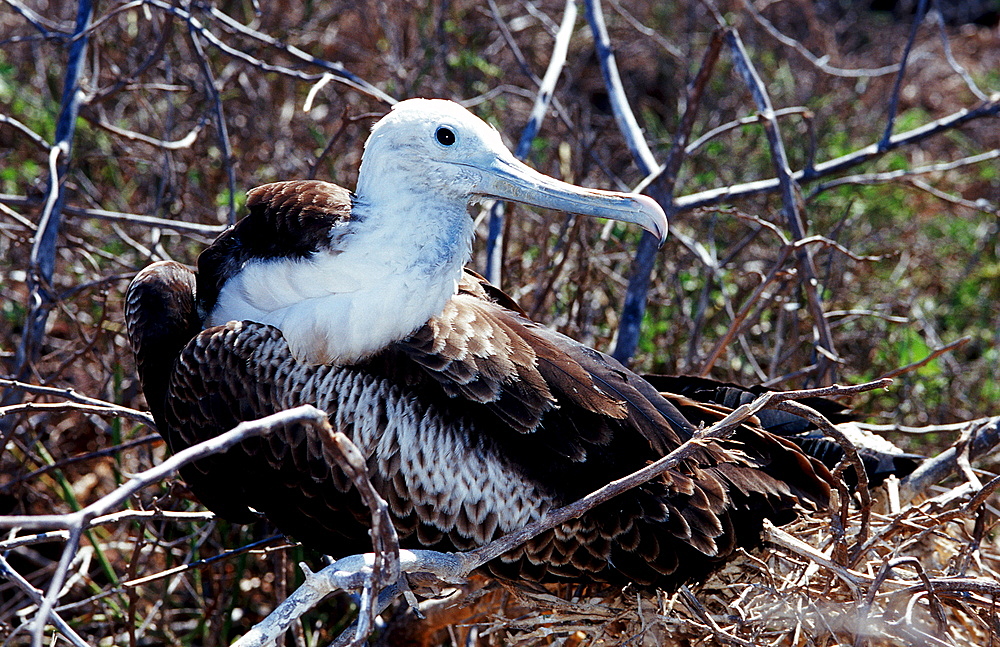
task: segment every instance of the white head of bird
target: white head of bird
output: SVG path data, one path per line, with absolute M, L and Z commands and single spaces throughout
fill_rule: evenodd
M 272 259 L 249 263 L 224 285 L 207 324 L 214 325 L 234 319 L 258 321 L 279 327 L 297 359 L 311 364 L 348 363 L 366 357 L 413 332 L 440 311 L 456 292 L 463 266 L 470 260 L 474 228 L 469 206 L 484 199 L 505 199 L 539 207 L 635 223 L 662 239 L 668 230 L 663 210 L 647 196 L 576 187 L 539 173 L 517 160 L 503 144 L 499 132 L 458 104 L 444 100 L 413 99 L 401 102 L 374 126 L 364 151 L 350 219 L 331 231 L 330 246 L 304 259 Z

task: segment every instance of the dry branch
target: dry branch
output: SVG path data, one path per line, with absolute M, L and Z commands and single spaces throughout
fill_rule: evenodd
M 952 447 L 924 463 L 901 483 L 900 493 L 903 500 L 910 500 L 927 492 L 931 486 L 954 474 L 959 464 L 959 448 Z M 976 458 L 994 450 L 1000 445 L 1000 417 L 968 423 L 972 431 L 972 438 L 968 445 L 967 451 L 970 458 Z
M 78 0 L 76 25 L 73 38 L 70 42 L 59 117 L 56 125 L 55 140 L 48 152 L 49 172 L 45 206 L 41 215 L 28 269 L 29 309 L 17 355 L 15 374 L 19 380 L 29 376 L 32 364 L 39 355 L 50 310 L 54 305 L 50 292 L 55 270 L 55 259 L 65 197 L 63 186 L 69 165 L 78 114 L 84 99 L 84 91 L 81 86 L 93 12 L 91 0 Z M 18 392 L 6 391 L 1 403 L 8 405 L 19 401 Z M 7 425 L 0 425 L 0 429 L 5 429 Z
M 987 118 L 994 118 L 1000 115 L 1000 93 L 972 109 L 963 108 L 951 114 L 910 130 L 891 136 L 887 141 L 875 143 L 843 155 L 794 172 L 790 177 L 801 185 L 823 177 L 837 173 L 880 157 L 893 150 L 922 142 L 931 137 L 957 128 L 972 121 Z M 780 181 L 775 177 L 703 191 L 677 197 L 675 204 L 679 211 L 685 211 L 759 194 L 774 192 L 780 188 Z
M 325 414 L 310 405 L 305 405 L 278 413 L 257 421 L 241 424 L 233 430 L 179 452 L 159 465 L 136 475 L 114 491 L 76 512 L 65 514 L 33 515 L 13 515 L 0 517 L 0 528 L 43 529 L 66 529 L 69 533 L 59 563 L 33 621 L 33 647 L 41 647 L 44 629 L 61 594 L 70 565 L 78 550 L 83 532 L 95 518 L 121 505 L 137 491 L 161 480 L 188 463 L 208 455 L 224 451 L 248 438 L 264 434 L 277 427 L 289 424 L 318 424 L 325 419 Z
M 655 181 L 651 186 L 651 194 L 664 208 L 669 219 L 675 215 L 674 196 L 678 173 L 688 151 L 687 145 L 705 90 L 717 63 L 723 43 L 721 30 L 716 29 L 702 59 L 698 72 L 688 89 L 688 95 L 680 126 L 676 132 L 666 161 L 659 171 Z M 644 233 L 635 254 L 632 270 L 623 305 L 616 343 L 612 355 L 619 361 L 627 365 L 637 346 L 655 260 L 659 245 L 652 236 Z M 697 246 L 675 232 L 675 235 L 691 249 Z M 635 190 L 646 190 L 642 187 Z
M 733 30 L 727 30 L 724 37 L 730 48 L 736 67 L 754 98 L 769 144 L 780 189 L 784 216 L 793 240 L 796 243 L 806 237 L 805 223 L 800 209 L 800 191 L 798 185 L 794 182 L 772 104 L 764 84 L 752 63 L 737 32 Z M 820 383 L 828 382 L 835 377 L 834 364 L 839 361 L 821 301 L 819 281 L 811 251 L 808 245 L 796 248 L 797 265 L 801 282 L 813 320 L 813 325 L 817 333 L 816 349 L 818 356 L 816 360 L 816 380 Z

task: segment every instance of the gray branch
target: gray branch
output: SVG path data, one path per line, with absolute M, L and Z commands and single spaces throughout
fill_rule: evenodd
M 565 65 L 570 40 L 578 13 L 576 0 L 567 0 L 561 24 L 557 33 L 547 69 L 539 85 L 528 123 L 523 130 L 515 152 L 515 157 L 523 161 L 529 155 L 531 143 L 537 134 L 553 100 L 556 84 Z M 495 285 L 500 286 L 502 278 L 503 234 L 505 212 L 506 208 L 504 202 L 498 201 L 491 207 L 486 245 L 486 260 L 485 277 Z
M 62 210 L 65 197 L 62 187 L 71 154 L 77 115 L 85 97 L 81 85 L 89 37 L 89 28 L 94 13 L 91 0 L 79 0 L 74 38 L 70 42 L 67 66 L 64 82 L 60 113 L 56 126 L 55 141 L 49 150 L 49 177 L 46 198 L 31 253 L 28 276 L 29 308 L 20 345 L 17 350 L 15 375 L 21 380 L 30 373 L 31 366 L 39 355 L 50 309 L 54 304 L 50 290 L 54 273 L 58 237 L 61 226 Z M 20 392 L 7 390 L 1 403 L 10 405 L 20 401 Z M 0 430 L 9 429 L 4 425 L 0 425 Z
M 770 146 L 775 169 L 781 192 L 783 212 L 794 242 L 802 240 L 806 235 L 805 226 L 799 206 L 800 197 L 799 188 L 793 178 L 771 101 L 764 85 L 752 63 L 737 32 L 733 30 L 727 30 L 724 37 L 732 52 L 735 65 L 751 93 L 762 119 L 762 123 Z M 817 343 L 816 378 L 820 384 L 835 379 L 834 365 L 836 354 L 830 329 L 825 316 L 821 299 L 819 282 L 810 246 L 799 246 L 795 249 L 802 284 L 818 337 Z

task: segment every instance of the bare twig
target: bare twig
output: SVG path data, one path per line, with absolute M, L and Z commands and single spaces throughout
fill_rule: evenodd
M 792 238 L 796 242 L 804 238 L 806 234 L 804 222 L 799 207 L 799 189 L 792 176 L 770 98 L 746 51 L 736 30 L 727 30 L 724 37 L 730 48 L 737 69 L 743 78 L 752 95 L 763 120 L 762 123 L 770 145 L 775 169 L 781 191 L 783 210 Z M 835 376 L 834 366 L 838 360 L 829 326 L 824 314 L 818 277 L 810 247 L 804 246 L 796 250 L 802 287 L 806 295 L 817 336 L 816 348 L 818 352 L 816 378 L 819 383 L 828 381 Z
M 845 567 L 830 559 L 829 555 L 823 553 L 779 528 L 775 527 L 770 521 L 764 520 L 763 524 L 765 540 L 783 547 L 824 567 L 841 579 L 848 587 L 856 600 L 861 601 L 861 587 L 869 577 Z
M 236 183 L 233 157 L 228 128 L 220 95 L 212 69 L 206 56 L 200 38 L 201 31 L 197 27 L 193 18 L 189 18 L 188 23 L 189 38 L 194 50 L 203 78 L 203 85 L 212 102 L 217 134 L 222 154 L 223 166 L 226 172 L 228 184 L 228 191 L 227 200 L 228 206 L 227 225 L 233 225 L 236 221 L 236 208 L 235 204 Z
M 228 559 L 234 556 L 255 550 L 278 539 L 282 539 L 282 535 L 276 535 L 244 545 L 239 548 L 224 551 L 211 557 L 187 563 L 155 573 L 137 578 L 128 579 L 120 584 L 119 588 L 124 589 L 133 588 L 144 585 L 157 580 L 173 576 L 186 571 L 201 569 L 216 562 Z
M 96 517 L 87 523 L 86 529 L 132 521 L 166 520 L 185 521 L 210 521 L 215 518 L 214 513 L 206 511 L 202 512 L 170 511 L 156 510 L 126 510 Z M 69 536 L 69 532 L 65 530 L 54 530 L 15 537 L 0 541 L 0 551 L 8 551 L 19 547 L 55 541 L 65 541 Z
M 4 407 L 0 407 L 0 418 L 15 414 L 47 411 L 52 412 L 67 412 L 72 411 L 114 417 L 123 417 L 143 423 L 155 428 L 151 415 L 147 413 L 123 407 L 113 406 L 103 406 L 68 402 L 58 403 L 44 403 L 30 402 L 17 405 L 11 405 Z
M 569 44 L 578 13 L 576 0 L 567 0 L 562 20 L 553 45 L 553 50 L 544 76 L 538 83 L 538 88 L 528 122 L 523 130 L 515 151 L 515 157 L 523 161 L 528 156 L 532 142 L 536 136 L 554 98 L 555 88 L 566 61 Z M 504 203 L 498 201 L 491 206 L 486 245 L 486 262 L 485 277 L 495 285 L 502 285 L 502 273 L 504 243 L 503 238 L 505 207 Z M 498 14 L 498 8 L 493 11 Z
M 1000 476 L 996 476 L 979 490 L 967 503 L 964 510 L 967 514 L 974 512 L 979 508 L 985 504 L 986 500 L 996 492 L 1000 487 Z
M 782 33 L 754 7 L 753 3 L 748 0 L 742 0 L 742 4 L 752 18 L 777 40 L 784 45 L 791 48 L 797 52 L 811 64 L 825 73 L 835 76 L 850 78 L 861 78 L 882 76 L 896 72 L 900 69 L 900 65 L 896 64 L 869 69 L 848 69 L 832 66 L 826 63 L 827 55 L 821 58 L 816 56 L 798 41 L 789 37 Z
M 155 138 L 148 135 L 121 128 L 101 120 L 96 122 L 100 127 L 124 138 L 145 143 L 160 149 L 171 150 L 179 150 L 189 148 L 194 144 L 205 122 L 204 117 L 188 134 L 177 140 L 167 141 Z
M 855 561 L 857 552 L 867 539 L 870 531 L 871 507 L 871 496 L 867 474 L 862 461 L 855 446 L 840 429 L 833 425 L 823 416 L 810 407 L 798 402 L 786 401 L 775 405 L 775 408 L 787 411 L 808 420 L 827 436 L 834 439 L 844 452 L 844 461 L 853 466 L 857 479 L 857 486 L 856 490 L 861 500 L 861 522 L 856 543 L 847 556 L 851 563 Z M 849 505 L 849 501 L 842 501 L 845 510 Z M 887 386 L 890 381 L 883 381 L 878 381 Z
M 881 148 L 888 145 L 891 139 L 897 112 L 899 96 L 902 86 L 902 81 L 905 75 L 910 52 L 915 41 L 917 32 L 926 14 L 928 0 L 919 0 L 914 19 L 906 45 L 905 45 L 889 102 L 886 127 L 882 138 L 879 144 Z
M 656 181 L 652 186 L 651 194 L 664 208 L 669 219 L 675 214 L 674 195 L 678 173 L 687 153 L 687 143 L 697 115 L 705 89 L 720 55 L 722 44 L 722 32 L 716 29 L 704 54 L 697 74 L 690 85 L 684 111 L 665 164 L 656 171 Z M 641 323 L 643 318 L 658 245 L 651 235 L 643 233 L 632 264 L 632 271 L 623 305 L 613 357 L 627 365 L 638 344 Z M 635 160 L 651 178 L 650 169 L 643 167 L 640 159 Z
M 312 179 L 316 177 L 320 165 L 330 154 L 334 146 L 346 130 L 348 125 L 353 124 L 362 120 L 374 118 L 381 116 L 379 113 L 366 113 L 354 116 L 349 116 L 349 107 L 345 107 L 341 116 L 341 121 L 340 126 L 334 134 L 329 139 L 323 150 L 311 166 L 308 178 Z M 307 98 L 307 105 L 309 100 Z
M 0 553 L 0 576 L 16 584 L 20 590 L 27 594 L 32 601 L 40 605 L 43 601 L 42 593 L 10 566 L 2 553 Z M 87 647 L 88 643 L 56 612 L 52 611 L 49 617 L 58 630 L 73 644 L 79 647 Z
M 85 529 L 93 519 L 119 506 L 137 491 L 159 481 L 188 463 L 208 455 L 224 451 L 248 438 L 264 434 L 280 426 L 291 424 L 317 424 L 326 418 L 324 413 L 308 404 L 268 416 L 257 421 L 242 423 L 232 430 L 181 451 L 157 466 L 138 474 L 109 494 L 76 512 L 65 514 L 10 516 L 0 517 L 0 527 L 16 527 L 30 529 L 68 529 L 69 537 L 63 549 L 61 558 L 34 620 L 33 645 L 41 647 L 44 628 L 59 597 L 71 562 L 79 547 L 80 540 Z
M 72 464 L 93 459 L 116 454 L 122 451 L 138 446 L 162 442 L 162 438 L 158 435 L 154 434 L 145 436 L 104 449 L 66 458 L 44 466 L 0 485 L 0 492 L 8 491 L 17 484 L 34 479 L 50 471 L 62 468 Z M 70 405 L 86 412 L 86 405 Z
M 909 556 L 885 561 L 870 587 L 864 603 L 861 609 L 866 619 L 870 614 L 873 603 L 880 587 L 894 568 L 906 564 L 912 566 L 916 571 L 924 586 L 929 598 L 931 611 L 940 629 L 946 621 L 941 602 L 935 592 L 934 586 L 925 571 L 919 560 L 914 557 Z
M 205 7 L 211 17 L 231 30 L 274 48 L 298 60 L 323 70 L 321 73 L 310 73 L 284 66 L 271 64 L 253 57 L 241 50 L 231 46 L 208 29 L 188 11 L 181 7 L 172 5 L 162 0 L 144 0 L 144 4 L 176 16 L 185 21 L 212 45 L 227 55 L 267 72 L 275 72 L 298 79 L 313 82 L 318 81 L 325 75 L 332 75 L 337 81 L 390 105 L 397 103 L 395 99 L 371 84 L 350 72 L 341 64 L 324 60 L 310 55 L 296 47 L 284 44 L 272 37 L 247 27 L 213 7 Z
M 255 421 L 241 423 L 232 430 L 192 446 L 172 456 L 159 465 L 137 474 L 113 492 L 75 513 L 63 515 L 59 514 L 0 517 L 0 527 L 18 527 L 32 529 L 70 528 L 104 514 L 121 504 L 136 492 L 164 478 L 190 462 L 224 451 L 246 439 L 266 434 L 283 425 L 299 424 L 314 425 L 325 418 L 326 414 L 310 405 L 303 405 L 273 414 Z
M 990 214 L 996 216 L 1000 216 L 1000 203 L 995 202 L 991 202 L 985 198 L 979 198 L 974 201 L 961 198 L 940 190 L 932 186 L 923 180 L 916 178 L 909 178 L 909 184 L 946 202 L 974 210 Z
M 711 617 L 704 607 L 686 586 L 682 586 L 679 592 L 686 606 L 709 628 L 716 643 L 721 644 L 737 645 L 743 647 L 753 647 L 756 643 L 742 639 L 727 632 L 719 626 L 717 622 Z
M 70 44 L 59 118 L 56 125 L 55 142 L 48 150 L 48 183 L 44 204 L 35 233 L 27 270 L 28 310 L 15 358 L 14 377 L 24 379 L 32 373 L 34 363 L 40 354 L 50 313 L 57 300 L 52 290 L 57 252 L 57 242 L 61 227 L 64 199 L 63 182 L 68 171 L 77 117 L 85 96 L 81 87 L 83 64 L 87 49 L 89 25 L 94 14 L 90 0 L 80 0 L 77 14 L 75 38 Z M 15 418 L 0 420 L 0 446 L 5 446 L 14 424 Z M 22 400 L 22 391 L 7 389 L 0 400 L 0 405 L 14 405 Z M 38 644 L 41 639 L 41 629 L 37 629 L 32 642 Z
M 61 39 L 70 36 L 74 33 L 67 27 L 56 22 L 48 17 L 39 14 L 18 0 L 5 0 L 9 5 L 46 38 L 51 39 Z
M 685 60 L 685 54 L 678 47 L 671 43 L 654 29 L 644 25 L 623 6 L 619 0 L 609 0 L 617 13 L 623 17 L 631 26 L 645 36 L 653 40 L 663 50 L 679 61 Z
M 15 118 L 0 113 L 0 124 L 7 124 L 19 131 L 35 144 L 43 151 L 48 152 L 49 148 L 49 144 L 43 137 L 32 130 L 27 126 Z
M 120 408 L 127 411 L 145 415 L 151 423 L 151 416 L 142 412 L 125 408 L 110 402 L 84 395 L 71 388 L 46 386 L 26 383 L 15 380 L 0 378 L 0 385 L 35 395 L 43 395 L 63 398 L 72 402 L 108 408 Z
M 378 493 L 372 484 L 363 455 L 354 443 L 343 432 L 335 432 L 324 418 L 318 429 L 323 445 L 325 457 L 328 463 L 339 465 L 349 477 L 370 512 L 372 524 L 371 533 L 375 557 L 372 564 L 372 577 L 365 583 L 358 623 L 355 633 L 355 644 L 362 644 L 371 631 L 375 617 L 380 611 L 376 609 L 375 603 L 382 589 L 390 585 L 402 585 L 400 578 L 400 552 L 398 539 L 387 504 Z
M 971 337 L 965 336 L 938 348 L 934 350 L 922 359 L 902 367 L 897 368 L 882 375 L 883 378 L 894 378 L 898 376 L 912 371 L 924 366 L 942 355 L 957 349 L 963 346 L 971 340 Z
M 585 0 L 585 14 L 593 35 L 595 49 L 606 88 L 609 94 L 613 113 L 619 128 L 634 159 L 642 172 L 648 174 L 659 165 L 644 138 L 630 106 L 621 81 L 601 7 L 600 0 Z
M 745 125 L 759 123 L 762 119 L 761 114 L 754 114 L 718 126 L 707 131 L 694 141 L 687 145 L 685 152 L 689 155 L 717 136 Z M 809 109 L 802 107 L 789 107 L 774 110 L 774 117 L 779 118 L 791 115 L 800 115 L 808 119 L 814 115 Z M 639 187 L 654 178 L 650 177 L 643 180 Z M 659 171 L 654 175 L 658 175 Z
M 965 68 L 954 58 L 944 19 L 943 13 L 939 10 L 932 13 L 937 24 L 942 45 L 946 59 L 953 70 L 959 74 L 971 92 L 981 101 L 985 101 L 989 98 L 978 86 Z
M 85 218 L 92 218 L 115 222 L 122 222 L 153 227 L 158 227 L 177 231 L 211 235 L 216 235 L 225 229 L 225 225 L 211 225 L 160 218 L 149 216 L 111 211 L 100 209 L 83 208 L 66 205 L 62 208 L 64 215 Z M 28 207 L 38 205 L 38 200 L 29 197 L 6 194 L 0 194 L 0 203 Z
M 734 315 L 726 332 L 717 341 L 702 363 L 700 369 L 697 374 L 703 377 L 708 375 L 718 359 L 730 344 L 733 337 L 741 331 L 752 309 L 758 302 L 765 292 L 779 276 L 783 269 L 784 264 L 793 249 L 793 245 L 784 245 L 781 250 L 779 257 L 773 264 L 770 272 L 756 287 L 752 293 L 748 296 L 738 312 Z
M 886 172 L 846 176 L 822 183 L 813 188 L 808 197 L 811 199 L 823 192 L 835 187 L 850 184 L 868 185 L 888 182 L 904 178 L 920 175 L 951 170 L 969 165 L 1000 158 L 1000 149 L 995 149 L 983 153 L 950 162 L 944 162 L 913 168 Z
M 740 406 L 722 420 L 696 434 L 689 440 L 662 458 L 642 469 L 615 481 L 577 501 L 564 507 L 549 511 L 543 518 L 471 552 L 481 564 L 506 552 L 543 532 L 580 515 L 598 504 L 646 482 L 688 458 L 692 453 L 700 450 L 700 446 L 710 440 L 722 439 L 732 434 L 742 422 L 762 409 L 782 402 L 810 397 L 824 397 L 847 395 L 883 388 L 890 384 L 891 380 L 878 380 L 873 382 L 850 386 L 832 385 L 824 388 L 779 392 L 770 392 L 760 396 L 751 403 Z
M 958 448 L 953 447 L 922 463 L 915 471 L 902 481 L 900 488 L 901 500 L 906 502 L 927 491 L 929 487 L 954 473 L 958 466 Z M 973 421 L 977 426 L 977 431 L 973 440 L 969 445 L 969 457 L 973 459 L 992 450 L 1000 444 L 1000 418 L 990 418 L 980 421 Z
M 1000 113 L 1000 94 L 972 109 L 961 109 L 951 114 L 908 131 L 891 136 L 888 142 L 879 142 L 830 160 L 818 163 L 814 167 L 796 171 L 792 175 L 792 179 L 801 184 L 845 170 L 879 157 L 899 147 L 918 143 L 935 135 L 952 130 L 968 122 L 984 118 L 995 117 Z M 780 182 L 776 177 L 712 189 L 677 197 L 674 204 L 678 211 L 685 211 L 762 193 L 770 193 L 780 188 Z
M 28 274 L 29 310 L 24 326 L 24 331 L 17 351 L 15 376 L 20 379 L 27 377 L 40 351 L 50 310 L 54 304 L 49 290 L 53 280 L 57 242 L 62 220 L 62 209 L 65 198 L 62 185 L 68 168 L 79 110 L 84 100 L 84 93 L 81 86 L 88 42 L 89 27 L 93 18 L 93 6 L 91 0 L 78 0 L 74 37 L 69 45 L 69 54 L 64 81 L 60 113 L 56 126 L 55 141 L 49 150 L 49 174 L 45 205 L 43 209 L 32 249 Z M 5 391 L 2 403 L 8 405 L 20 401 L 18 392 Z M 9 426 L 0 424 L 0 435 L 4 435 Z M 36 632 L 35 641 L 41 641 L 41 634 Z
M 243 25 L 215 7 L 208 5 L 204 7 L 213 18 L 238 33 L 256 40 L 285 53 L 301 61 L 321 68 L 328 74 L 333 75 L 338 81 L 375 98 L 389 105 L 395 104 L 397 100 L 348 70 L 341 64 L 324 60 L 310 55 L 296 47 L 285 44 L 270 36 Z M 222 48 L 225 44 L 206 30 L 202 33 L 216 46 L 225 51 L 229 48 Z M 149 2 L 155 2 L 163 10 L 172 11 L 172 7 L 157 0 L 145 0 Z M 234 53 L 232 49 L 228 53 Z M 289 69 L 285 67 L 282 71 Z M 280 71 L 276 69 L 271 71 Z

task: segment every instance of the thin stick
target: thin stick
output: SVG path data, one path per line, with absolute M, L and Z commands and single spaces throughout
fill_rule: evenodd
M 605 86 L 608 91 L 614 116 L 633 158 L 643 173 L 648 174 L 659 165 L 644 138 L 630 106 L 621 81 L 601 7 L 600 0 L 584 0 L 585 14 L 594 38 L 594 45 Z
M 742 4 L 752 18 L 777 40 L 784 45 L 791 48 L 798 53 L 816 68 L 830 75 L 848 78 L 865 78 L 876 77 L 894 73 L 900 69 L 900 65 L 896 64 L 868 69 L 850 69 L 831 66 L 825 62 L 829 56 L 817 57 L 798 41 L 787 36 L 778 30 L 776 26 L 763 16 L 749 0 L 741 0 Z
M 61 529 L 68 528 L 107 513 L 121 504 L 136 492 L 163 479 L 185 465 L 206 456 L 225 451 L 246 439 L 266 434 L 280 426 L 294 424 L 316 424 L 327 415 L 309 404 L 297 407 L 267 416 L 258 420 L 240 423 L 232 430 L 187 448 L 173 455 L 162 463 L 137 474 L 114 491 L 75 513 L 65 514 L 0 516 L 0 527 L 19 527 L 29 529 Z
M 135 410 L 124 407 L 110 406 L 101 406 L 86 404 L 66 402 L 60 403 L 47 403 L 29 402 L 21 404 L 0 407 L 0 418 L 15 414 L 43 411 L 59 412 L 78 411 L 84 413 L 115 417 L 123 417 L 155 427 L 152 417 L 149 413 Z
M 332 74 L 338 81 L 377 99 L 389 105 L 394 105 L 397 100 L 363 79 L 352 73 L 339 63 L 317 58 L 294 46 L 288 45 L 270 36 L 250 28 L 235 20 L 211 4 L 204 7 L 210 15 L 221 23 L 239 33 L 272 47 L 302 61 L 324 69 L 328 74 Z M 225 44 L 221 41 L 210 39 L 218 47 Z M 163 8 L 169 10 L 167 3 L 157 3 Z
M 522 131 L 514 156 L 521 160 L 525 160 L 530 152 L 531 144 L 537 134 L 553 100 L 556 86 L 566 62 L 569 44 L 578 13 L 576 0 L 566 0 L 563 17 L 554 41 L 553 48 L 545 74 L 538 84 L 538 89 L 528 122 Z M 486 262 L 485 275 L 488 281 L 497 286 L 501 285 L 504 243 L 504 219 L 506 208 L 503 202 L 498 201 L 494 203 L 490 210 L 486 248 Z M 500 12 L 491 1 L 495 15 Z
M 669 219 L 675 214 L 674 195 L 678 173 L 687 153 L 687 144 L 701 103 L 702 97 L 720 56 L 722 44 L 721 30 L 715 30 L 703 56 L 698 72 L 690 85 L 683 115 L 665 163 L 657 171 L 651 194 L 664 208 Z M 651 234 L 643 233 L 632 264 L 632 269 L 619 323 L 617 339 L 612 355 L 617 360 L 627 365 L 637 347 L 658 246 Z M 636 163 L 643 168 L 641 159 L 636 159 Z M 653 176 L 646 168 L 647 177 Z
M 163 520 L 200 521 L 210 521 L 215 518 L 214 513 L 206 511 L 202 512 L 170 511 L 156 510 L 125 510 L 114 513 L 93 518 L 86 526 L 85 529 L 131 521 Z M 56 530 L 15 537 L 0 542 L 0 551 L 8 551 L 19 547 L 54 541 L 65 541 L 69 536 L 69 532 L 65 530 Z
M 993 117 L 1000 114 L 1000 94 L 970 110 L 965 108 L 951 114 L 908 131 L 890 137 L 889 142 L 879 142 L 841 156 L 792 173 L 792 179 L 801 184 L 834 174 L 877 158 L 899 147 L 915 144 L 935 135 L 952 130 L 968 122 L 983 118 Z M 686 211 L 763 193 L 770 193 L 780 188 L 779 178 L 769 178 L 703 191 L 675 198 L 675 206 L 679 212 Z
M 984 101 L 989 97 L 980 89 L 966 69 L 954 58 L 949 40 L 943 13 L 939 10 L 932 13 L 935 19 L 937 24 L 944 54 L 949 65 L 954 71 L 960 75 L 968 88 L 979 100 Z
M 40 476 L 51 471 L 61 469 L 69 465 L 110 455 L 141 445 L 157 443 L 163 440 L 158 434 L 151 434 L 137 439 L 100 450 L 65 458 L 8 481 L 0 486 L 0 492 L 8 491 L 17 484 L 35 479 Z
M 1000 149 L 994 149 L 989 151 L 950 162 L 944 162 L 907 169 L 877 173 L 852 175 L 839 178 L 817 185 L 809 194 L 808 198 L 812 199 L 821 193 L 835 187 L 850 184 L 867 185 L 883 183 L 914 176 L 946 171 L 999 158 L 1000 156 Z
M 210 65 L 205 54 L 200 38 L 199 31 L 195 25 L 194 19 L 190 18 L 188 22 L 188 28 L 190 40 L 203 77 L 204 87 L 212 102 L 217 134 L 222 151 L 223 166 L 227 174 L 228 192 L 227 200 L 228 206 L 227 224 L 231 226 L 236 223 L 236 210 L 235 201 L 236 183 L 232 149 L 226 120 L 219 91 Z
M 235 549 L 227 550 L 210 557 L 187 563 L 152 574 L 126 580 L 119 585 L 118 590 L 125 590 L 148 584 L 152 582 L 185 572 L 203 568 L 219 561 L 238 555 L 255 550 L 278 539 L 283 539 L 283 535 L 273 535 L 273 536 L 250 543 Z
M 723 133 L 733 130 L 742 126 L 759 123 L 762 120 L 760 114 L 754 114 L 718 126 L 706 132 L 686 147 L 685 152 L 689 155 L 712 139 Z M 791 115 L 801 115 L 805 118 L 812 117 L 813 113 L 808 108 L 802 107 L 787 107 L 774 110 L 774 118 L 778 118 Z
M 918 495 L 923 493 L 932 485 L 939 482 L 956 471 L 958 467 L 958 448 L 953 447 L 924 462 L 906 478 L 900 483 L 900 495 L 902 502 L 910 501 Z M 970 423 L 977 425 L 976 433 L 968 449 L 970 460 L 980 456 L 1000 445 L 1000 416 Z
M 806 235 L 805 226 L 799 207 L 798 187 L 792 176 L 770 98 L 764 85 L 750 59 L 737 32 L 729 28 L 725 33 L 724 37 L 731 50 L 735 65 L 751 93 L 763 119 L 762 123 L 771 149 L 772 157 L 781 192 L 783 212 L 794 242 L 801 241 Z M 834 368 L 837 360 L 837 356 L 831 332 L 824 313 L 822 301 L 819 291 L 819 281 L 811 250 L 807 245 L 796 249 L 801 285 L 804 291 L 817 335 L 816 348 L 818 352 L 816 378 L 819 383 L 830 381 L 835 375 Z
M 400 580 L 400 553 L 398 537 L 390 515 L 388 505 L 375 489 L 371 481 L 363 454 L 353 442 L 342 432 L 335 432 L 324 417 L 318 428 L 326 459 L 331 465 L 336 464 L 348 475 L 369 511 L 372 522 L 371 534 L 375 556 L 370 583 L 366 585 L 359 615 L 358 627 L 355 632 L 356 639 L 363 642 L 367 637 L 378 611 L 375 606 L 376 600 L 371 597 L 373 591 L 380 591 L 388 585 L 405 585 Z
M 222 225 L 211 225 L 160 218 L 142 215 L 65 205 L 63 209 L 64 215 L 83 218 L 92 218 L 109 221 L 116 221 L 168 229 L 185 232 L 204 234 L 214 236 L 225 230 L 226 226 Z M 39 201 L 34 198 L 9 194 L 0 194 L 0 203 L 24 207 L 33 207 L 38 205 Z
M 882 139 L 879 143 L 880 147 L 888 144 L 891 138 L 897 113 L 899 97 L 909 58 L 910 52 L 915 41 L 918 29 L 925 16 L 927 9 L 928 0 L 919 0 L 916 12 L 907 42 L 904 49 L 892 92 L 890 96 L 886 127 Z
M 43 151 L 47 153 L 49 149 L 49 144 L 42 136 L 36 133 L 27 126 L 15 118 L 0 113 L 0 124 L 7 124 L 19 131 L 29 139 Z
M 251 422 L 242 423 L 232 430 L 181 451 L 159 465 L 138 474 L 109 494 L 76 512 L 59 515 L 36 515 L 0 517 L 0 527 L 17 527 L 33 529 L 57 528 L 69 530 L 69 536 L 58 565 L 34 620 L 33 637 L 33 647 L 42 647 L 44 628 L 60 595 L 71 563 L 79 548 L 81 536 L 91 520 L 117 507 L 139 490 L 161 480 L 184 465 L 205 456 L 221 452 L 248 438 L 265 434 L 277 427 L 292 424 L 316 425 L 326 420 L 326 414 L 310 405 L 304 405 Z
M 744 328 L 744 323 L 753 307 L 763 295 L 765 291 L 779 276 L 783 270 L 784 263 L 793 249 L 793 245 L 784 245 L 781 250 L 779 257 L 774 263 L 770 272 L 758 285 L 733 317 L 730 325 L 726 332 L 716 343 L 703 362 L 697 374 L 702 377 L 707 376 L 718 359 L 731 342 L 732 338 Z
M 40 353 L 50 312 L 53 305 L 50 289 L 53 279 L 58 238 L 62 220 L 62 208 L 66 197 L 61 187 L 67 171 L 80 107 L 84 100 L 84 92 L 81 86 L 89 38 L 89 28 L 93 18 L 93 5 L 91 0 L 78 0 L 74 36 L 69 45 L 69 55 L 64 81 L 60 113 L 56 126 L 55 141 L 49 151 L 49 174 L 45 206 L 41 214 L 30 257 L 28 272 L 29 306 L 22 337 L 16 353 L 14 377 L 24 380 L 31 372 L 31 368 Z M 0 400 L 0 404 L 9 405 L 22 401 L 20 393 L 8 390 Z M 5 422 L 0 424 L 0 439 L 5 445 L 7 433 L 13 428 Z M 34 640 L 40 647 L 41 629 L 37 629 Z
M 15 570 L 9 564 L 0 552 L 0 576 L 12 582 L 21 590 L 37 605 L 41 604 L 43 600 L 42 592 L 36 588 Z M 54 610 L 50 614 L 50 618 L 60 632 L 72 643 L 78 647 L 88 647 L 88 643 L 64 620 Z

